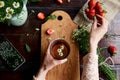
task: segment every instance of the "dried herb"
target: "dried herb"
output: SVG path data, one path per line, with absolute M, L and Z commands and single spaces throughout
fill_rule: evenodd
M 28 44 L 25 44 L 25 48 L 27 52 L 31 52 L 31 49 Z
M 36 12 L 33 10 L 32 9 L 29 15 L 30 16 Z

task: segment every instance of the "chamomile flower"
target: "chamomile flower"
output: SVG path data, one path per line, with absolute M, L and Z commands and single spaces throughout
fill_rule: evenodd
M 4 1 L 0 1 L 0 8 L 4 7 L 5 5 Z
M 13 9 L 9 7 L 7 7 L 6 10 L 7 13 L 13 14 L 14 13 L 14 9 Z
M 9 13 L 7 13 L 5 17 L 7 19 L 11 19 L 12 17 L 13 16 Z
M 19 8 L 20 7 L 20 3 L 18 2 L 13 2 L 13 7 L 15 8 Z

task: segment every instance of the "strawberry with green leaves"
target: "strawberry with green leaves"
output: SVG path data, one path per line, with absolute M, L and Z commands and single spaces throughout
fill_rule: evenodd
M 100 15 L 100 16 L 104 17 L 106 12 L 102 9 L 102 7 L 101 3 L 97 1 L 95 6 L 96 14 Z
M 97 1 L 95 6 L 96 12 L 97 13 L 99 13 L 103 11 L 101 3 L 98 1 Z
M 86 9 L 85 11 L 87 15 L 88 18 L 92 20 L 94 18 L 95 14 L 95 9 Z
M 108 47 L 108 51 L 112 57 L 113 56 L 116 54 L 117 54 L 117 48 L 115 46 L 111 45 Z
M 95 0 L 90 0 L 88 3 L 89 9 L 93 9 L 94 8 L 96 4 Z
M 95 15 L 100 15 L 100 16 L 105 17 L 105 15 L 106 11 L 104 10 L 103 10 L 101 2 L 99 1 L 96 2 L 95 0 L 89 0 L 88 4 L 88 8 L 84 10 L 86 11 L 85 12 L 87 16 L 90 20 L 93 20 L 93 17 L 96 16 L 96 17 L 99 23 L 100 21 L 99 25 L 100 23 L 101 25 L 101 19 Z

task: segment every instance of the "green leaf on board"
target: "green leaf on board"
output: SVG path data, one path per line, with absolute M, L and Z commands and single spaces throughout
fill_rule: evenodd
M 44 20 L 52 19 L 56 19 L 56 15 L 51 15 L 47 16 L 48 17 Z
M 25 48 L 27 52 L 31 52 L 31 49 L 29 45 L 27 44 L 25 44 Z

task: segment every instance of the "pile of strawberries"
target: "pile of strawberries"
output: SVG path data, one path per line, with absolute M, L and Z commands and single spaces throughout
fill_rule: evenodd
M 85 9 L 85 12 L 87 16 L 90 20 L 93 20 L 94 16 L 96 16 L 96 14 L 100 15 L 100 16 L 104 17 L 106 12 L 105 9 L 104 11 L 101 4 L 98 0 L 97 2 L 94 0 L 90 0 L 88 3 L 88 7 L 89 8 Z

